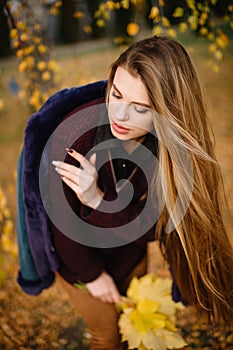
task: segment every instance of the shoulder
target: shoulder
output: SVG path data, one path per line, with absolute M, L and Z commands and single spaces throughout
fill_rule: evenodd
M 105 97 L 105 93 L 107 84 L 107 80 L 103 80 L 92 83 L 86 85 L 63 89 L 57 92 L 50 97 L 44 104 L 39 111 L 35 113 L 29 118 L 27 127 L 29 128 L 39 124 L 48 123 L 55 118 L 59 122 L 66 116 L 71 113 L 74 109 L 91 102 L 91 101 L 100 99 Z

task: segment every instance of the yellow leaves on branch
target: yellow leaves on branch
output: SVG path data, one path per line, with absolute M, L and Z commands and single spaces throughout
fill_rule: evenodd
M 88 34 L 92 33 L 93 31 L 93 29 L 91 25 L 87 25 L 83 26 L 83 31 Z
M 179 32 L 183 33 L 187 30 L 188 26 L 187 23 L 183 22 L 181 22 L 178 27 L 179 31 Z
M 29 56 L 25 57 L 23 61 L 19 64 L 18 68 L 19 72 L 24 72 L 28 70 L 32 70 L 35 66 L 35 58 L 32 56 Z
M 47 62 L 45 61 L 39 61 L 37 64 L 37 69 L 40 71 L 44 71 L 47 67 Z
M 51 6 L 49 10 L 49 14 L 52 15 L 56 16 L 60 13 L 59 9 L 62 5 L 62 1 L 55 1 L 52 6 Z
M 223 49 L 227 47 L 228 45 L 229 47 L 229 40 L 228 38 L 224 33 L 220 32 L 216 39 L 216 43 L 219 47 Z
M 35 108 L 36 110 L 39 109 L 39 108 L 41 104 L 41 92 L 37 89 L 35 89 L 32 93 L 31 97 L 29 99 L 29 104 Z
M 11 217 L 10 209 L 8 207 L 7 199 L 4 192 L 3 191 L 1 187 L 0 189 L 0 244 L 1 250 L 0 252 L 10 253 L 10 254 L 15 256 L 16 254 L 16 243 L 13 241 L 12 236 L 14 225 L 12 220 Z
M 50 72 L 48 71 L 44 71 L 46 72 L 43 72 L 41 76 L 43 81 L 46 81 L 44 82 L 51 80 L 52 76 Z
M 27 31 L 27 28 L 24 22 L 22 21 L 18 21 L 16 25 L 18 30 L 23 31 Z
M 164 16 L 162 18 L 162 25 L 167 28 L 171 26 L 171 24 L 168 18 Z
M 190 15 L 188 18 L 188 23 L 190 26 L 191 30 L 196 31 L 198 27 L 198 17 L 194 15 Z
M 97 11 L 95 12 L 94 16 L 96 19 L 96 25 L 99 27 L 105 27 L 106 23 L 106 21 L 110 20 L 111 16 L 110 13 L 113 11 L 122 9 L 127 10 L 128 10 L 130 6 L 130 2 L 133 3 L 135 2 L 132 0 L 123 0 L 121 1 L 116 1 L 118 2 L 111 1 L 101 2 L 98 7 Z
M 121 3 L 121 7 L 126 10 L 128 10 L 130 5 L 130 4 L 129 0 L 122 0 Z
M 113 11 L 115 8 L 115 2 L 113 1 L 107 1 L 106 4 L 107 9 L 111 11 Z
M 11 29 L 10 32 L 10 38 L 12 39 L 16 39 L 18 36 L 18 31 L 15 27 L 14 29 Z
M 158 20 L 158 19 L 160 16 L 160 12 L 158 7 L 156 6 L 152 6 L 151 10 L 150 11 L 149 18 L 154 20 Z
M 103 19 L 99 19 L 96 21 L 96 25 L 101 28 L 105 27 L 106 23 Z
M 227 36 L 223 33 L 221 31 L 217 37 L 216 37 L 214 42 L 209 45 L 209 49 L 208 47 L 210 53 L 213 54 L 214 59 L 218 62 L 222 61 L 223 59 L 223 51 L 221 51 L 229 45 L 229 40 Z M 218 72 L 219 70 L 216 65 L 215 63 L 213 67 L 215 72 Z
M 10 34 L 12 41 L 13 47 L 16 48 L 16 55 L 19 60 L 18 69 L 19 72 L 24 74 L 25 81 L 20 85 L 25 87 L 19 93 L 20 98 L 28 97 L 28 102 L 30 106 L 32 106 L 35 111 L 44 103 L 48 96 L 52 93 L 55 86 L 59 79 L 59 66 L 54 60 L 50 60 L 50 56 L 49 47 L 47 46 L 43 36 L 43 29 L 40 23 L 35 23 L 20 21 L 16 21 L 16 28 L 11 30 Z M 60 0 L 53 4 L 54 9 L 58 9 L 62 3 Z M 26 12 L 21 14 L 21 18 L 28 18 L 29 14 Z M 27 11 L 26 6 L 24 11 Z
M 172 16 L 176 18 L 183 17 L 184 13 L 184 9 L 180 7 L 177 7 L 174 12 Z
M 128 24 L 126 28 L 126 30 L 128 34 L 128 35 L 133 37 L 137 35 L 139 31 L 140 27 L 136 23 L 132 22 Z
M 162 35 L 164 31 L 163 27 L 161 25 L 157 25 L 155 26 L 154 26 L 152 30 L 152 34 L 158 36 Z
M 80 19 L 84 17 L 86 15 L 84 13 L 80 11 L 76 11 L 75 13 L 74 11 L 73 17 L 77 19 Z
M 40 54 L 43 55 L 47 53 L 48 51 L 48 47 L 42 44 L 41 44 L 39 45 L 38 45 L 37 49 Z
M 178 348 L 180 348 L 187 345 L 179 334 L 175 325 L 175 315 L 176 309 L 184 307 L 179 303 L 175 303 L 171 297 L 171 280 L 159 278 L 152 274 L 148 274 L 139 279 L 135 277 L 133 278 L 127 291 L 128 303 L 128 308 L 126 302 L 122 304 L 122 312 L 119 319 L 119 324 L 120 332 L 122 335 L 122 340 L 128 342 L 128 348 L 132 349 L 136 348 L 141 349 L 164 350 Z

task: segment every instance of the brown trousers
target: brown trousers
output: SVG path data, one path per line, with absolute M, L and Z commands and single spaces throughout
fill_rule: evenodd
M 71 300 L 86 323 L 91 334 L 91 350 L 120 350 L 127 349 L 127 345 L 122 343 L 121 342 L 118 326 L 118 321 L 119 315 L 114 304 L 103 302 L 93 296 L 87 291 L 80 290 L 68 283 L 59 275 L 57 275 L 63 287 L 68 294 Z M 147 261 L 146 256 L 130 273 L 120 286 L 118 286 L 120 292 L 124 292 L 127 288 L 133 276 L 141 277 L 147 272 Z

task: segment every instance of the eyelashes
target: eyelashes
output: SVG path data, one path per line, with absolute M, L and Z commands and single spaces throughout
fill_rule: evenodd
M 112 93 L 112 96 L 117 99 L 121 99 L 122 97 L 121 96 L 116 94 L 114 90 Z
M 136 104 L 132 104 L 134 105 L 134 109 L 137 113 L 142 114 L 146 114 L 144 113 L 148 112 L 148 109 L 141 109 L 137 106 L 140 106 Z M 113 97 L 117 99 L 118 100 L 122 99 L 122 96 L 118 94 L 113 90 L 111 94 L 112 96 Z

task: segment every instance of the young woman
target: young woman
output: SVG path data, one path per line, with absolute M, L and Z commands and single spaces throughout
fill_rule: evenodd
M 221 170 L 215 156 L 207 118 L 205 102 L 197 74 L 185 49 L 177 42 L 172 39 L 154 36 L 141 41 L 131 46 L 112 64 L 107 86 L 106 95 L 82 106 L 83 110 L 107 103 L 106 125 L 89 128 L 82 137 L 71 145 L 67 145 L 67 156 L 64 162 L 55 158 L 53 163 L 59 176 L 54 172 L 55 176 L 63 182 L 66 197 L 75 213 L 90 227 L 90 237 L 94 236 L 97 229 L 102 228 L 106 234 L 101 244 L 83 244 L 82 239 L 73 240 L 51 223 L 54 246 L 59 258 L 59 277 L 89 327 L 92 337 L 92 350 L 103 349 L 122 349 L 125 345 L 121 344 L 117 326 L 118 315 L 114 304 L 120 300 L 120 294 L 125 292 L 132 276 L 141 276 L 146 273 L 146 243 L 155 239 L 159 240 L 162 252 L 170 265 L 172 273 L 180 291 L 182 299 L 195 306 L 198 311 L 210 320 L 222 321 L 233 324 L 233 251 L 224 226 L 221 211 L 220 195 L 222 190 Z M 98 117 L 94 112 L 79 120 L 80 126 Z M 132 182 L 134 194 L 127 204 L 128 195 L 126 179 Z M 88 291 L 78 289 L 72 285 L 79 281 L 86 283 Z M 116 236 L 116 244 L 104 244 L 106 237 Z M 108 210 L 114 201 L 126 205 Z M 77 237 L 82 236 L 82 229 L 77 226 Z M 95 149 L 89 157 L 88 152 L 98 145 L 103 146 Z M 122 201 L 115 201 L 122 192 Z M 70 113 L 80 113 L 80 107 Z M 159 211 L 159 217 L 155 218 L 154 211 Z M 144 215 L 143 208 L 147 205 L 147 209 Z M 126 227 L 119 232 L 118 227 Z M 149 152 L 141 152 L 146 148 Z

